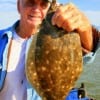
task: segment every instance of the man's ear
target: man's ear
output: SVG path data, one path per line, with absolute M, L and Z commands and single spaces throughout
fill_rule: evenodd
M 20 14 L 20 0 L 17 0 L 17 9 Z

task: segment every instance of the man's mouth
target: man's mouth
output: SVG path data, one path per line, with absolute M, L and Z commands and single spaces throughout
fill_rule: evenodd
M 42 17 L 41 16 L 33 15 L 29 15 L 28 18 L 34 20 L 42 20 Z

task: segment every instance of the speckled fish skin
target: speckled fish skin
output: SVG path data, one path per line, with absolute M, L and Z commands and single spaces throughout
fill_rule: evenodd
M 50 19 L 52 15 L 53 14 L 49 13 L 46 19 L 45 21 L 44 19 L 42 26 L 40 30 L 35 36 L 35 38 L 33 38 L 32 43 L 31 43 L 27 58 L 26 68 L 26 72 L 27 78 L 31 84 L 36 90 L 39 94 L 43 100 L 65 100 L 65 99 L 69 92 L 74 86 L 75 83 L 79 77 L 81 72 L 82 72 L 82 51 L 81 47 L 80 38 L 78 34 L 74 32 L 69 33 L 63 30 L 51 25 Z

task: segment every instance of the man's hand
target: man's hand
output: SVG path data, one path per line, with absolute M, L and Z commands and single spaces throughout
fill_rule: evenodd
M 92 32 L 92 28 L 90 23 L 86 17 L 76 6 L 71 3 L 66 5 L 65 5 L 58 7 L 58 8 L 52 18 L 52 23 L 53 25 L 57 25 L 58 27 L 62 27 L 64 29 L 69 32 L 74 31 L 74 30 L 78 32 L 80 36 L 81 40 L 82 46 L 87 52 L 92 50 L 93 46 Z

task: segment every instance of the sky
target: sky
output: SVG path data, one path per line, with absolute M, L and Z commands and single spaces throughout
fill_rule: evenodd
M 66 3 L 71 2 L 74 4 L 87 16 L 91 23 L 92 24 L 98 26 L 100 26 L 100 0 L 58 0 L 57 2 L 64 4 L 68 4 Z M 19 18 L 19 14 L 17 13 L 16 2 L 18 0 L 0 0 L 0 29 L 3 28 L 7 27 L 7 26 L 11 25 Z
M 100 0 L 59 0 L 59 2 L 63 2 L 61 3 L 65 4 L 69 2 L 71 2 L 77 5 L 80 9 L 85 10 L 97 10 L 98 11 L 99 10 L 100 12 Z
M 65 4 L 69 2 L 71 2 L 75 4 L 83 13 L 87 16 L 91 23 L 92 24 L 98 26 L 100 26 L 100 0 L 59 0 L 59 2 L 63 2 L 61 3 Z

